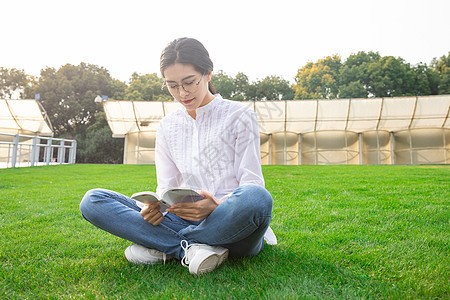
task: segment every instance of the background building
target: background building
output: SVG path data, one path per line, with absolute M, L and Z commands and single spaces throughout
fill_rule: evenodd
M 448 164 L 450 160 L 450 122 L 449 117 L 450 95 L 434 96 L 352 99 L 269 101 L 243 102 L 257 113 L 260 130 L 262 164 L 296 165 L 302 164 Z M 178 108 L 180 104 L 173 102 L 141 101 L 103 101 L 106 116 L 114 137 L 125 137 L 124 164 L 153 164 L 155 153 L 155 137 L 159 121 L 166 115 Z
M 53 138 L 53 131 L 51 123 L 48 118 L 45 110 L 37 100 L 10 100 L 0 99 L 0 168 L 11 167 L 45 165 L 56 163 L 60 164 L 65 163 L 75 163 L 76 151 L 76 140 L 59 139 Z

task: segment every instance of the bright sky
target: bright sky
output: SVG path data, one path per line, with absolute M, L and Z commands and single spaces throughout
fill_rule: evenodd
M 390 55 L 403 58 L 412 65 L 421 62 L 429 64 L 433 58 L 447 54 L 450 49 L 450 0 L 311 0 L 307 1 L 293 0 L 224 0 L 220 1 L 208 0 L 129 0 L 125 1 L 105 0 L 0 0 L 1 17 L 0 22 L 2 44 L 0 48 L 0 67 L 24 69 L 27 74 L 36 75 L 46 66 L 58 68 L 67 63 L 78 65 L 82 61 L 107 68 L 113 77 L 128 82 L 133 72 L 144 74 L 159 72 L 159 59 L 162 49 L 174 38 L 186 36 L 199 39 L 209 51 L 216 70 L 223 70 L 232 77 L 241 70 L 252 80 L 261 79 L 270 75 L 278 75 L 292 82 L 299 68 L 307 63 L 334 54 L 339 54 L 344 61 L 350 54 L 360 51 L 379 51 L 382 56 Z

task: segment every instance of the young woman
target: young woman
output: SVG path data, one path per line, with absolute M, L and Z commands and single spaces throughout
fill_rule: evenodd
M 146 205 L 115 192 L 97 188 L 87 192 L 80 205 L 83 217 L 99 228 L 135 243 L 125 250 L 125 256 L 132 263 L 155 264 L 173 258 L 177 259 L 195 275 L 212 271 L 229 256 L 246 256 L 258 254 L 263 249 L 265 232 L 271 232 L 269 225 L 271 220 L 273 199 L 265 188 L 260 159 L 260 141 L 256 114 L 241 103 L 222 99 L 214 90 L 211 84 L 213 64 L 206 49 L 199 41 L 189 38 L 181 38 L 173 41 L 163 50 L 160 61 L 161 74 L 169 91 L 176 101 L 182 104 L 181 108 L 161 120 L 157 133 L 156 142 L 156 152 L 157 194 L 174 187 L 188 187 L 198 191 L 205 199 L 192 203 L 182 203 L 171 206 L 164 214 L 160 212 L 158 203 Z M 277 243 L 274 234 L 268 243 Z

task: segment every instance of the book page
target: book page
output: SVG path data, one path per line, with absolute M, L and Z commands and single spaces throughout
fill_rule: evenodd
M 146 204 L 150 204 L 154 202 L 159 202 L 160 204 L 160 212 L 164 214 L 165 210 L 169 207 L 163 200 L 162 201 L 156 193 L 149 191 L 142 191 L 144 192 L 139 192 L 132 195 L 131 198 L 139 202 Z M 143 210 L 143 206 L 138 204 L 138 206 Z
M 146 204 L 149 204 L 154 202 L 159 201 L 159 197 L 156 193 L 149 191 L 142 191 L 144 192 L 139 192 L 132 195 L 131 198 Z
M 195 202 L 204 199 L 204 197 L 197 193 L 197 192 L 190 189 L 178 188 L 174 189 L 171 189 L 165 192 L 162 196 L 164 202 L 169 206 L 170 206 L 177 203 L 186 202 Z

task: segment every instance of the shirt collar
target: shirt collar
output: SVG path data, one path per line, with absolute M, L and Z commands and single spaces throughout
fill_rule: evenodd
M 205 113 L 209 111 L 214 108 L 217 104 L 222 98 L 220 95 L 221 94 L 216 94 L 214 98 L 207 104 L 203 106 L 196 109 L 197 116 L 200 113 Z
M 219 94 L 215 94 L 215 96 L 213 100 L 212 100 L 207 104 L 203 106 L 196 109 L 196 113 L 197 117 L 210 111 L 222 100 L 223 100 L 222 96 Z M 186 115 L 187 116 L 192 119 L 183 105 L 182 108 Z

